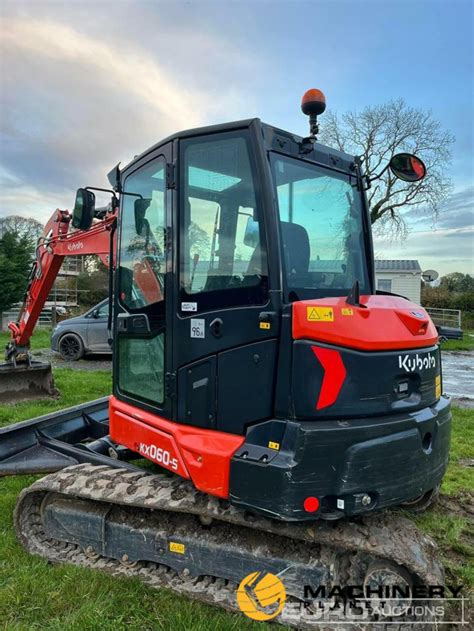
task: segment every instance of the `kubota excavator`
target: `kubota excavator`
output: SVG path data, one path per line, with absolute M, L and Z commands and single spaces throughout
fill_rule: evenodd
M 326 585 L 400 586 L 407 610 L 413 585 L 442 585 L 443 575 L 433 542 L 405 518 L 381 509 L 400 506 L 423 509 L 435 498 L 448 462 L 451 417 L 449 400 L 442 392 L 438 334 L 424 308 L 400 296 L 376 291 L 370 219 L 365 191 L 370 184 L 359 158 L 317 144 L 318 117 L 326 108 L 323 94 L 312 89 L 303 96 L 302 110 L 310 119 L 310 136 L 303 138 L 252 119 L 187 131 L 171 136 L 109 174 L 113 204 L 107 214 L 96 213 L 93 189 L 79 189 L 71 222 L 78 230 L 69 234 L 70 213 L 60 213 L 56 242 L 43 246 L 57 253 L 99 231 L 114 255 L 110 329 L 113 349 L 113 396 L 0 430 L 0 475 L 53 471 L 21 493 L 14 516 L 18 537 L 27 550 L 57 563 L 73 563 L 133 577 L 236 611 L 236 585 L 255 570 L 279 575 L 286 588 L 287 604 L 275 619 L 303 629 L 320 619 L 320 611 L 309 602 L 305 586 Z M 423 161 L 411 154 L 396 154 L 387 166 L 391 177 L 414 183 L 426 175 Z M 39 307 L 31 288 L 7 354 L 11 360 L 27 350 L 27 320 Z M 394 622 L 393 613 L 382 608 L 365 614 L 364 622 Z M 160 466 L 160 472 L 132 463 L 142 457 Z M 324 629 L 338 628 L 338 620 L 329 615 Z

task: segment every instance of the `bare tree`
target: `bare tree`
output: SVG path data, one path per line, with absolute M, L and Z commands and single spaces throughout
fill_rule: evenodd
M 371 223 L 378 223 L 379 230 L 402 236 L 407 234 L 402 209 L 415 206 L 427 206 L 435 218 L 439 204 L 451 191 L 451 183 L 446 174 L 451 160 L 450 148 L 455 139 L 450 132 L 443 129 L 441 123 L 433 118 L 431 111 L 408 107 L 403 98 L 377 106 L 366 107 L 360 112 L 350 111 L 339 117 L 336 112 L 329 112 L 321 122 L 320 142 L 362 158 L 364 171 L 370 178 L 381 172 L 395 153 L 404 152 L 417 154 L 424 162 L 427 168 L 427 176 L 419 182 L 412 184 L 396 179 L 388 169 L 381 178 L 374 181 L 367 193 L 370 207 Z
M 43 231 L 43 224 L 34 218 L 15 215 L 11 215 L 6 217 L 0 217 L 0 237 L 4 235 L 7 232 L 11 232 L 20 237 L 24 237 L 33 243 L 35 243 Z

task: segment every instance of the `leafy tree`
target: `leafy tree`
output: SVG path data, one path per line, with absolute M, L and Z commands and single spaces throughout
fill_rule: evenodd
M 0 219 L 0 238 L 7 232 L 12 232 L 18 235 L 27 237 L 27 239 L 35 243 L 42 234 L 43 232 L 43 224 L 34 218 L 27 218 L 16 215 L 11 215 Z
M 362 157 L 364 171 L 370 178 L 381 172 L 395 153 L 405 152 L 417 154 L 425 163 L 427 170 L 426 178 L 416 183 L 409 183 L 396 179 L 387 168 L 381 178 L 374 181 L 367 193 L 370 207 L 371 223 L 377 223 L 379 229 L 401 235 L 407 232 L 401 209 L 417 206 L 427 206 L 435 218 L 440 203 L 451 191 L 451 183 L 446 174 L 451 160 L 450 148 L 455 139 L 451 133 L 443 129 L 440 122 L 434 119 L 431 112 L 409 107 L 402 98 L 378 106 L 369 106 L 359 112 L 351 111 L 339 116 L 334 112 L 329 112 L 321 123 L 320 141 L 339 150 Z
M 92 306 L 105 299 L 108 295 L 108 291 L 109 273 L 107 267 L 96 257 L 97 262 L 94 271 L 87 271 L 80 274 L 77 279 L 77 286 L 79 293 L 78 299 L 80 304 L 87 307 Z
M 468 274 L 464 274 L 459 272 L 455 272 L 446 275 L 441 278 L 440 283 L 440 287 L 447 290 L 451 292 L 460 292 L 458 293 L 474 292 L 474 277 Z
M 10 231 L 6 231 L 0 239 L 0 312 L 8 310 L 16 303 L 22 300 L 26 287 L 31 265 L 34 248 L 34 244 L 25 234 L 20 235 Z
M 198 225 L 194 222 L 191 222 L 189 228 L 189 233 L 190 253 L 192 257 L 196 254 L 199 254 L 202 259 L 204 254 L 207 258 L 209 256 L 210 248 L 210 239 L 208 233 Z

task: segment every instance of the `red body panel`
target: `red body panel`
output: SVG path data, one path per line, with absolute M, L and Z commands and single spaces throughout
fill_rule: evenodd
M 344 347 L 367 351 L 420 348 L 436 344 L 438 340 L 438 334 L 426 311 L 420 306 L 405 299 L 392 296 L 373 295 L 369 296 L 361 296 L 360 300 L 367 308 L 349 305 L 344 297 L 329 298 L 296 302 L 293 305 L 293 339 L 308 339 Z
M 340 353 L 336 350 L 320 347 L 312 346 L 312 350 L 324 369 L 324 376 L 316 407 L 317 410 L 323 409 L 330 406 L 336 401 L 346 376 L 346 369 L 342 360 Z
M 245 437 L 175 423 L 121 401 L 112 396 L 109 405 L 110 433 L 112 440 L 121 444 L 185 478 L 190 478 L 196 488 L 206 493 L 222 498 L 227 498 L 229 494 L 229 483 L 230 461 L 234 453 L 244 443 Z

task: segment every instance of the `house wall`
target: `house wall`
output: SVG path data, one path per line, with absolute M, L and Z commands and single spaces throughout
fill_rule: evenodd
M 378 290 L 378 280 L 383 279 L 392 280 L 391 292 L 406 297 L 416 303 L 420 304 L 421 300 L 421 273 L 398 272 L 392 271 L 376 271 L 376 286 Z

